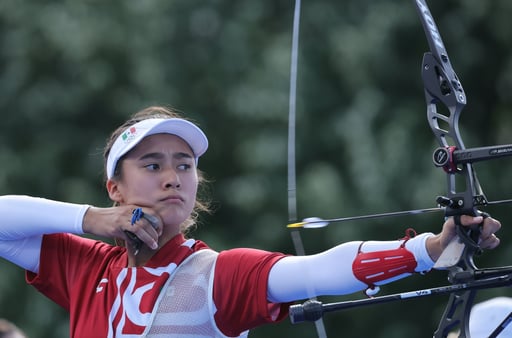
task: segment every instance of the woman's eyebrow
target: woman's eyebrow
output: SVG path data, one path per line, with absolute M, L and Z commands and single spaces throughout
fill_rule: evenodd
M 158 160 L 164 158 L 164 154 L 160 152 L 153 152 L 145 154 L 139 158 L 139 161 L 141 161 L 149 159 L 153 159 Z M 192 159 L 194 157 L 190 154 L 185 152 L 177 152 L 173 154 L 173 158 L 178 159 L 184 159 L 184 158 L 188 159 Z
M 141 161 L 149 159 L 161 159 L 164 157 L 163 153 L 157 152 L 150 152 L 152 153 L 147 153 L 141 156 L 138 160 Z
M 177 159 L 184 159 L 182 158 L 192 159 L 193 157 L 190 153 L 182 152 L 178 152 L 174 154 L 173 157 Z

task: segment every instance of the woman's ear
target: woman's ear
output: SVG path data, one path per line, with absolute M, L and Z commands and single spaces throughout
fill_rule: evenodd
M 119 189 L 119 182 L 116 182 L 118 181 L 112 179 L 108 179 L 106 182 L 106 188 L 110 199 L 115 202 L 121 203 L 123 199 L 122 195 Z

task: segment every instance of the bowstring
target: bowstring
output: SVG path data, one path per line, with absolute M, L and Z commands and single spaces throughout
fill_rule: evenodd
M 288 207 L 289 223 L 297 222 L 297 208 L 296 185 L 296 152 L 295 148 L 296 138 L 296 103 L 298 56 L 299 32 L 301 4 L 301 0 L 296 0 L 295 5 L 293 21 L 292 40 L 291 56 L 290 79 L 288 137 Z M 305 250 L 299 229 L 293 229 L 291 233 L 292 240 L 297 256 L 305 256 Z M 316 330 L 319 338 L 327 338 L 327 336 L 322 317 L 315 322 Z M 308 297 L 314 299 L 312 290 L 308 290 Z

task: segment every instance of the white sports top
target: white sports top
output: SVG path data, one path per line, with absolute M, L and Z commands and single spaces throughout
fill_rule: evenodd
M 213 274 L 218 253 L 212 250 L 206 249 L 195 252 L 179 265 L 163 287 L 164 289 L 157 300 L 152 316 L 152 323 L 146 330 L 144 334 L 151 338 L 184 338 L 188 337 L 201 338 L 227 338 L 216 326 L 214 316 L 216 309 L 213 299 Z M 247 331 L 238 337 L 247 337 Z M 182 323 L 194 323 L 185 325 Z

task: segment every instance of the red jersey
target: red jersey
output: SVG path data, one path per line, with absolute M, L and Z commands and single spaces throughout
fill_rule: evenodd
M 39 273 L 27 272 L 27 282 L 32 285 L 49 298 L 70 312 L 70 337 L 113 337 L 117 335 L 140 335 L 150 323 L 150 316 L 162 287 L 170 275 L 182 261 L 196 251 L 208 248 L 205 243 L 191 239 L 186 239 L 181 235 L 176 236 L 163 247 L 142 267 L 127 267 L 128 257 L 125 248 L 116 246 L 70 234 L 44 235 L 41 249 Z M 217 310 L 214 316 L 217 327 L 227 336 L 238 336 L 244 331 L 266 323 L 279 321 L 287 315 L 288 304 L 272 304 L 267 301 L 267 287 L 268 275 L 272 266 L 285 255 L 253 249 L 234 249 L 220 252 L 215 265 L 213 288 L 213 301 Z

